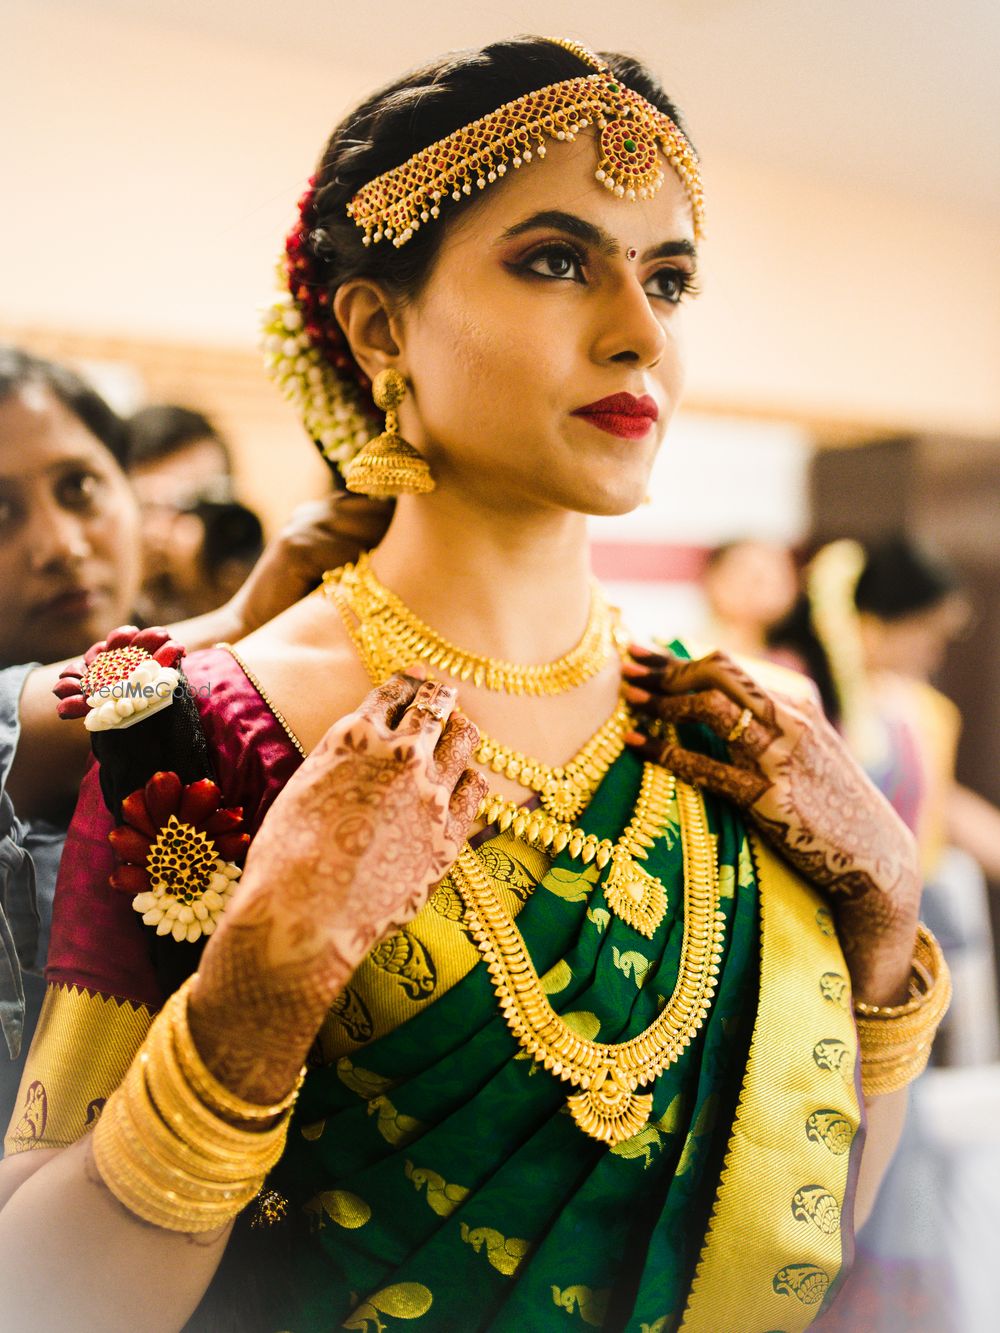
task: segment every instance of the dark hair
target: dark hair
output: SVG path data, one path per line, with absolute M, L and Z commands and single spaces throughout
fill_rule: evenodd
M 203 525 L 205 535 L 201 555 L 202 567 L 209 573 L 224 561 L 234 559 L 252 563 L 259 557 L 263 548 L 263 530 L 259 517 L 245 505 L 233 500 L 222 501 L 200 497 L 190 507 L 189 511 L 197 515 Z
M 0 345 L 0 402 L 31 385 L 43 387 L 83 424 L 87 429 L 109 451 L 120 466 L 127 466 L 128 434 L 125 422 L 96 390 L 75 372 L 63 365 L 37 356 L 11 345 Z
M 961 590 L 961 583 L 955 571 L 940 557 L 918 542 L 902 534 L 898 534 L 867 548 L 864 567 L 856 585 L 855 602 L 858 610 L 888 621 L 900 619 L 930 609 Z
M 791 609 L 783 619 L 765 632 L 767 647 L 791 651 L 800 659 L 806 673 L 817 687 L 825 714 L 834 725 L 839 723 L 842 709 L 829 656 L 814 627 L 810 599 L 805 591 L 799 593 Z
M 209 439 L 218 446 L 225 460 L 225 470 L 228 475 L 232 467 L 229 449 L 211 421 L 205 415 L 195 410 L 174 404 L 159 404 L 143 407 L 128 419 L 129 441 L 129 463 L 133 466 L 156 461 L 174 454 L 194 442 Z
M 569 50 L 539 37 L 520 37 L 473 50 L 449 53 L 381 89 L 358 106 L 332 133 L 303 204 L 301 218 L 288 239 L 295 267 L 289 282 L 304 309 L 311 334 L 341 375 L 355 378 L 366 393 L 369 386 L 328 310 L 334 291 L 346 281 L 360 277 L 373 278 L 401 300 L 414 297 L 428 277 L 451 220 L 473 201 L 446 202 L 439 221 L 416 232 L 406 245 L 398 248 L 389 243 L 364 246 L 361 231 L 346 215 L 346 205 L 362 187 L 422 149 L 518 97 L 556 82 L 594 73 L 594 68 Z M 679 112 L 653 77 L 636 59 L 616 53 L 602 53 L 602 58 L 622 83 L 640 94 L 684 129 Z

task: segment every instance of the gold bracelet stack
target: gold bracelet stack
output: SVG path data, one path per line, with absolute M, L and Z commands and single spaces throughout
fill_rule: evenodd
M 865 1097 L 882 1095 L 899 1090 L 915 1079 L 926 1068 L 934 1037 L 951 999 L 950 974 L 938 942 L 925 925 L 919 924 L 910 984 L 910 998 L 899 1006 L 879 1006 L 856 1001 L 854 1007 L 860 1041 L 862 1088 Z
M 187 998 L 193 977 L 172 996 L 156 1019 L 119 1089 L 110 1098 L 93 1133 L 95 1163 L 105 1183 L 118 1200 L 138 1217 L 164 1229 L 191 1233 L 209 1231 L 225 1225 L 253 1199 L 283 1152 L 290 1114 L 303 1078 L 283 1101 L 266 1107 L 242 1100 L 217 1081 L 199 1057 L 187 1023 Z M 254 1125 L 279 1118 L 269 1127 L 247 1128 L 237 1122 Z

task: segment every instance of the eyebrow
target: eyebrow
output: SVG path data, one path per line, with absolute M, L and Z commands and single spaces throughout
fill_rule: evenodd
M 620 254 L 620 247 L 614 237 L 600 227 L 574 214 L 558 210 L 541 210 L 508 228 L 502 233 L 501 240 L 509 240 L 532 230 L 547 228 L 558 230 L 596 248 L 602 253 L 612 257 Z M 693 260 L 697 258 L 696 246 L 690 241 L 683 239 L 662 243 L 643 252 L 643 261 L 667 257 L 686 256 Z

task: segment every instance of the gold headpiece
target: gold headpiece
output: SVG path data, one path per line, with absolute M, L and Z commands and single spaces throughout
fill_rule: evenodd
M 680 178 L 691 202 L 696 237 L 703 231 L 703 196 L 697 157 L 680 129 L 669 117 L 636 92 L 619 83 L 607 65 L 579 43 L 555 39 L 599 72 L 549 85 L 514 100 L 432 144 L 360 189 L 347 206 L 347 213 L 365 233 L 364 244 L 389 239 L 398 247 L 406 243 L 421 225 L 439 216 L 441 201 L 450 197 L 456 202 L 505 176 L 509 164 L 516 168 L 546 154 L 545 139 L 570 140 L 593 123 L 599 131 L 597 180 L 619 197 L 634 200 L 655 196 L 664 179 L 657 155 L 658 147 Z

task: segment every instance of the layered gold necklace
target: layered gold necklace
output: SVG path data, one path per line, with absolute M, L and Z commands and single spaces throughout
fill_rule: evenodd
M 502 1013 L 520 1044 L 548 1069 L 580 1090 L 568 1098 L 571 1112 L 581 1130 L 612 1145 L 636 1133 L 648 1119 L 653 1095 L 638 1093 L 679 1057 L 703 1023 L 715 989 L 724 920 L 720 913 L 715 841 L 708 829 L 701 795 L 658 765 L 645 764 L 632 820 L 616 842 L 573 826 L 624 747 L 624 735 L 635 723 L 626 705 L 620 701 L 612 715 L 568 764 L 553 767 L 482 735 L 475 756 L 480 763 L 539 794 L 537 808 L 490 793 L 481 801 L 479 816 L 544 851 L 562 853 L 609 870 L 602 887 L 609 910 L 650 939 L 665 916 L 668 904 L 664 883 L 641 865 L 656 839 L 664 834 L 676 806 L 684 863 L 684 935 L 678 981 L 673 995 L 649 1029 L 627 1042 L 607 1045 L 580 1038 L 551 1008 L 516 925 L 502 906 L 490 878 L 473 849 L 466 843 L 450 874 L 465 907 L 467 923 L 489 968 Z M 596 589 L 587 630 L 574 651 L 556 662 L 537 666 L 498 662 L 459 649 L 437 636 L 376 580 L 365 559 L 325 575 L 324 592 L 336 606 L 374 685 L 418 659 L 450 675 L 508 693 L 557 694 L 593 677 L 621 638 L 604 598 Z

